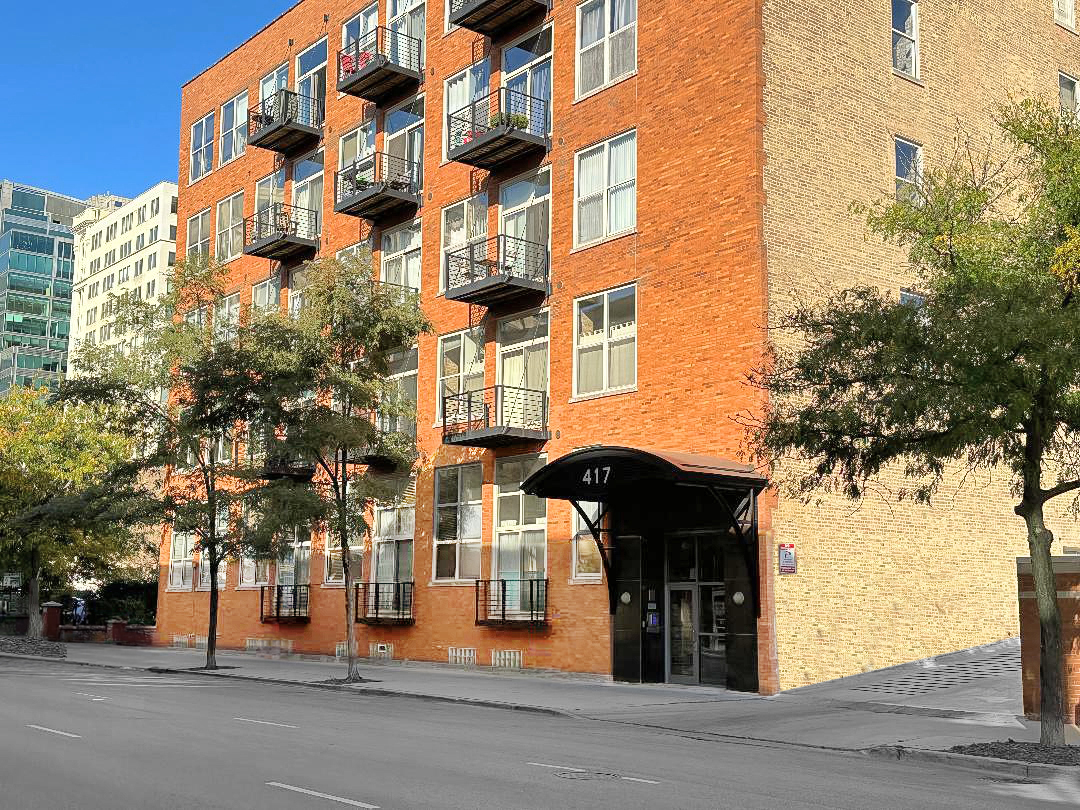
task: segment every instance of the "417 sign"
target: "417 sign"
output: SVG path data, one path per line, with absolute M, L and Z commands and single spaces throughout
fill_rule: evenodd
M 582 476 L 582 483 L 588 486 L 604 486 L 608 484 L 611 473 L 611 466 L 597 466 L 586 468 Z

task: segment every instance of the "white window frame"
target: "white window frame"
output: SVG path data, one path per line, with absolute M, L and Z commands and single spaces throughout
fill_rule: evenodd
M 911 34 L 896 28 L 895 21 L 892 17 L 892 6 L 890 2 L 891 48 L 891 62 L 893 70 L 898 74 L 909 78 L 919 80 L 921 71 L 920 46 L 920 29 L 919 0 L 900 0 L 900 2 L 910 3 L 911 8 L 912 26 L 913 30 Z M 896 40 L 898 36 L 903 39 L 911 42 L 912 52 L 912 71 L 908 72 L 897 66 Z
M 636 1 L 633 21 L 615 31 L 609 30 L 612 17 L 612 5 L 615 0 L 587 0 L 576 7 L 575 43 L 575 101 L 586 98 L 616 84 L 637 73 L 638 41 L 637 23 L 638 19 L 638 10 Z M 604 70 L 603 81 L 595 87 L 584 91 L 580 88 L 582 75 L 581 62 L 583 51 L 581 47 L 582 25 L 582 13 L 585 8 L 597 3 L 603 5 L 604 35 L 600 40 L 590 44 L 588 48 L 598 48 L 602 50 Z M 625 72 L 611 76 L 611 43 L 614 38 L 633 28 L 634 50 L 633 67 Z
M 312 152 L 296 159 L 292 164 L 292 185 L 291 206 L 297 210 L 301 209 L 311 212 L 315 217 L 315 237 L 321 236 L 323 224 L 323 202 L 325 198 L 326 190 L 325 179 L 327 175 L 325 161 L 326 157 L 324 148 L 320 147 Z M 302 206 L 297 203 L 302 191 L 312 185 L 317 181 L 322 189 L 315 209 L 306 205 Z M 317 158 L 321 155 L 322 159 L 321 168 L 317 171 L 298 181 L 295 176 L 298 167 L 303 163 L 317 163 Z
M 202 118 L 192 124 L 190 131 L 189 154 L 189 185 L 201 179 L 213 171 L 215 135 L 216 111 L 211 111 Z M 202 125 L 203 139 L 196 145 L 195 138 L 195 128 Z M 196 175 L 196 167 L 200 164 L 205 166 L 205 171 Z M 210 129 L 209 140 L 206 139 L 206 128 L 208 120 Z M 208 161 L 206 153 L 209 149 Z
M 259 84 L 259 98 L 261 103 L 280 90 L 288 88 L 288 83 L 289 63 L 285 62 L 280 65 L 261 78 Z M 274 88 L 267 94 L 268 80 L 272 82 Z
M 414 254 L 418 256 L 416 265 L 419 269 L 420 276 L 415 279 L 416 283 L 414 289 L 419 291 L 422 285 L 423 259 L 422 243 L 423 239 L 422 220 L 418 218 L 401 226 L 386 231 L 382 234 L 380 256 L 380 273 L 379 277 L 382 282 L 387 282 L 387 266 L 393 259 L 400 259 L 402 275 L 404 276 L 407 265 L 406 259 Z M 396 235 L 409 230 L 415 230 L 416 238 L 412 246 L 406 249 L 390 252 L 387 246 L 390 239 Z M 411 287 L 412 285 L 407 284 L 403 286 Z
M 486 57 L 473 63 L 444 80 L 443 85 L 443 110 L 442 121 L 447 123 L 449 115 L 465 108 L 449 109 L 449 84 L 463 75 L 468 76 L 469 86 L 469 98 L 474 102 L 478 98 L 490 93 L 491 75 L 490 60 Z M 442 132 L 442 158 L 444 162 L 448 160 L 449 136 L 449 127 L 444 125 L 440 128 Z M 475 86 L 476 78 L 473 71 L 482 65 L 487 75 L 487 83 L 481 88 Z M 450 0 L 444 0 L 448 10 Z
M 472 244 L 479 244 L 488 240 L 488 219 L 489 203 L 486 189 L 443 207 L 440 222 L 441 246 L 439 281 L 439 294 L 445 293 L 448 274 L 447 254 L 452 251 L 457 250 Z M 462 239 L 452 244 L 447 244 L 447 214 L 460 205 L 463 209 L 464 230 Z M 483 232 L 469 238 L 470 222 L 475 220 L 478 214 L 483 228 Z
M 255 185 L 255 214 L 263 211 L 277 203 L 284 204 L 285 170 L 284 167 L 258 179 Z M 264 205 L 260 205 L 260 197 L 264 197 L 269 201 Z
M 502 378 L 502 357 L 505 349 L 509 351 L 525 350 L 542 344 L 546 346 L 547 366 L 545 374 L 546 385 L 545 394 L 550 391 L 551 333 L 550 313 L 547 307 L 518 313 L 497 319 L 496 328 L 496 385 L 521 386 L 520 381 L 507 381 Z M 544 318 L 547 322 L 547 331 L 543 337 L 534 336 L 528 340 L 508 345 L 503 343 L 499 336 L 502 325 L 507 322 L 521 319 L 533 315 Z
M 571 507 L 572 511 L 571 575 L 573 581 L 596 583 L 603 580 L 603 561 L 593 535 L 575 508 Z M 592 553 L 596 554 L 599 564 L 599 570 L 595 572 L 582 572 L 578 570 L 578 544 L 583 542 L 589 544 Z M 579 504 L 594 520 L 599 513 L 599 502 L 579 502 Z
M 574 300 L 573 341 L 573 361 L 572 365 L 574 398 L 587 398 L 633 390 L 637 387 L 638 373 L 638 327 L 640 307 L 638 286 L 636 282 L 581 296 Z M 634 289 L 634 318 L 633 329 L 634 351 L 634 382 L 614 388 L 610 384 L 610 346 L 612 342 L 610 319 L 610 295 L 628 289 Z M 583 392 L 578 391 L 578 378 L 579 355 L 581 347 L 579 340 L 579 329 L 580 319 L 579 308 L 582 301 L 603 295 L 604 303 L 604 325 L 599 341 L 602 345 L 603 385 L 595 391 Z
M 213 233 L 213 221 L 210 206 L 187 219 L 187 236 L 186 249 L 188 257 L 197 252 L 209 255 L 210 246 Z M 199 238 L 192 244 L 192 223 L 196 224 Z M 206 222 L 204 227 L 202 217 L 206 217 Z M 206 234 L 202 233 L 205 226 Z
M 482 575 L 483 567 L 482 562 L 483 532 L 482 528 L 483 492 L 483 469 L 480 463 L 436 467 L 435 473 L 433 497 L 434 501 L 434 524 L 432 548 L 432 581 L 438 583 L 473 582 Z M 456 507 L 457 511 L 457 532 L 454 540 L 440 540 L 438 534 L 440 508 Z M 438 577 L 438 548 L 447 545 L 456 545 L 454 577 Z M 439 477 L 448 474 L 450 470 L 456 470 L 458 475 L 456 501 L 439 503 Z M 470 469 L 479 470 L 480 484 L 480 496 L 478 500 L 463 501 L 463 472 Z M 477 568 L 476 577 L 461 577 L 462 545 L 476 545 Z M 476 524 L 479 537 L 462 539 L 463 514 L 465 509 L 476 510 Z
M 251 294 L 251 301 L 252 309 L 259 312 L 274 312 L 280 309 L 280 291 L 277 277 L 273 275 L 252 285 Z M 261 292 L 265 297 L 265 303 L 260 303 L 258 299 Z
M 241 305 L 239 292 L 224 297 L 217 302 L 214 315 L 214 335 L 216 340 L 223 341 L 230 341 L 236 338 L 240 321 Z
M 1067 113 L 1075 116 L 1080 110 L 1080 81 L 1075 77 L 1062 71 L 1058 71 L 1059 85 L 1059 106 L 1063 115 Z M 1068 111 L 1062 103 L 1062 84 L 1066 82 L 1072 85 L 1073 103 L 1073 109 Z
M 372 119 L 365 122 L 340 137 L 338 153 L 338 168 L 343 169 L 352 164 L 360 161 L 374 153 L 375 149 L 375 121 Z M 346 163 L 345 154 L 346 141 L 354 137 L 357 142 L 356 156 L 350 161 Z M 364 133 L 363 149 L 358 148 L 361 144 L 361 133 Z
M 555 37 L 554 24 L 548 23 L 519 36 L 502 47 L 501 76 L 500 88 L 507 88 L 512 81 L 522 74 L 528 72 L 541 63 L 545 61 L 549 62 L 549 71 L 550 81 L 547 116 L 547 130 L 545 134 L 550 135 L 553 127 L 553 105 L 556 77 L 554 71 Z M 506 69 L 506 55 L 510 50 L 526 40 L 540 35 L 545 31 L 549 31 L 551 39 L 551 48 L 548 54 L 535 57 L 530 61 L 511 72 Z M 530 78 L 529 96 L 539 98 L 532 87 Z
M 900 193 L 900 184 L 905 183 L 917 189 L 917 184 L 923 172 L 923 146 L 913 140 L 900 136 L 894 136 L 894 170 L 896 185 L 896 195 L 899 200 Z M 899 158 L 899 149 L 901 144 L 914 148 L 915 156 L 912 167 L 915 174 L 914 179 L 900 175 L 896 170 L 896 165 Z
M 1075 0 L 1054 0 L 1054 19 L 1055 23 L 1071 31 L 1075 31 Z
M 194 579 L 193 559 L 194 553 L 194 536 L 189 532 L 180 532 L 174 529 L 170 541 L 169 569 L 167 591 L 189 591 L 193 589 Z
M 323 554 L 323 585 L 333 587 L 344 587 L 345 583 L 343 566 L 340 577 L 332 573 L 333 561 L 337 558 L 339 567 L 342 553 L 340 546 L 340 540 L 334 532 L 329 532 L 325 535 Z M 352 561 L 354 582 L 363 582 L 363 549 L 358 542 L 351 542 L 350 547 L 350 556 Z
M 374 508 L 374 519 L 372 545 L 372 559 L 368 582 L 409 582 L 415 580 L 415 504 L 414 500 L 405 499 L 399 504 L 385 505 L 377 504 Z M 394 580 L 378 580 L 378 566 L 380 546 L 393 545 L 395 560 Z M 411 566 L 413 576 L 406 580 L 399 577 L 401 573 L 397 565 L 398 546 L 403 542 L 410 542 L 413 555 Z M 415 493 L 415 481 L 410 489 Z
M 392 154 L 390 140 L 400 138 L 404 141 L 404 160 L 415 164 L 418 169 L 418 175 L 415 179 L 418 185 L 422 190 L 424 175 L 424 154 L 427 147 L 428 134 L 426 124 L 427 105 L 425 93 L 420 93 L 387 109 L 383 116 L 383 144 L 382 151 L 388 155 Z M 392 132 L 389 128 L 391 115 L 406 107 L 418 103 L 425 109 L 418 120 Z M 411 134 L 420 131 L 420 155 L 408 155 L 411 141 Z
M 216 225 L 215 258 L 222 263 L 226 263 L 240 257 L 243 251 L 244 233 L 244 191 L 241 190 L 217 203 L 215 221 Z M 222 230 L 222 214 L 224 205 L 226 216 L 234 216 L 237 200 L 239 204 L 239 219 L 230 219 Z
M 265 559 L 259 560 L 242 554 L 239 566 L 239 576 L 237 589 L 255 588 L 269 584 L 270 561 Z
M 601 243 L 637 231 L 637 197 L 636 193 L 637 177 L 637 150 L 636 129 L 631 129 L 580 150 L 574 155 L 574 200 L 573 213 L 574 245 L 576 249 Z M 599 192 L 594 192 L 588 196 L 593 197 L 598 193 L 602 196 L 603 218 L 603 227 L 601 235 L 587 241 L 580 241 L 579 222 L 579 213 L 583 199 L 580 195 L 580 167 L 583 157 L 602 149 L 604 156 L 604 188 Z M 634 172 L 632 180 L 611 185 L 611 171 L 610 148 L 612 143 L 628 136 L 634 136 Z M 610 197 L 613 190 L 632 186 L 634 190 L 633 221 L 629 226 L 617 231 L 612 231 L 610 221 Z
M 245 154 L 248 128 L 248 93 L 246 89 L 236 96 L 223 104 L 221 108 L 221 130 L 219 152 L 219 167 L 227 164 Z M 231 109 L 233 117 L 233 127 L 229 130 L 225 129 L 226 109 Z M 232 152 L 227 158 L 225 146 L 226 137 L 228 133 L 232 133 Z
M 440 336 L 437 345 L 438 350 L 436 384 L 436 425 L 441 425 L 444 419 L 442 399 L 444 381 L 457 377 L 458 393 L 462 392 L 465 379 L 476 374 L 478 369 L 481 376 L 481 390 L 486 379 L 485 372 L 485 352 L 486 346 L 482 332 L 478 329 L 466 329 Z M 461 361 L 458 373 L 454 375 L 445 374 L 443 367 L 443 347 L 446 342 L 455 338 L 461 338 L 461 357 L 464 357 L 465 340 L 467 335 L 477 348 L 476 357 L 476 364 L 467 372 L 465 368 L 464 360 Z
M 502 535 L 517 533 L 523 536 L 526 531 L 542 531 L 544 535 L 544 575 L 541 579 L 547 578 L 548 566 L 547 499 L 540 498 L 544 503 L 545 510 L 544 517 L 532 523 L 523 523 L 524 509 L 524 501 L 527 496 L 521 489 L 521 481 L 513 492 L 504 492 L 499 482 L 498 467 L 511 463 L 529 461 L 539 461 L 542 468 L 546 463 L 546 454 L 522 454 L 498 457 L 495 461 L 495 472 L 493 482 L 493 505 L 492 512 L 494 541 L 491 548 L 490 580 L 499 579 L 498 557 L 500 550 Z M 503 525 L 500 521 L 500 507 L 502 495 L 517 495 L 518 509 L 518 522 Z M 527 579 L 524 572 L 519 570 L 519 580 Z

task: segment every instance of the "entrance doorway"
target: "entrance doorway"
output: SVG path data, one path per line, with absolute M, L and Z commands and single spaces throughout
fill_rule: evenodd
M 725 686 L 727 682 L 726 586 L 724 576 L 724 550 L 719 536 L 715 534 L 679 535 L 668 537 L 666 545 L 667 643 L 667 680 L 674 683 L 711 684 Z

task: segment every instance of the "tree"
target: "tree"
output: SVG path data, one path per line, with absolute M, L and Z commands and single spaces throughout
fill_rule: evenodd
M 264 389 L 273 384 L 278 347 L 272 334 L 263 334 L 259 316 L 241 322 L 239 309 L 223 296 L 229 270 L 199 253 L 177 263 L 170 292 L 156 301 L 140 301 L 127 296 L 111 299 L 116 309 L 115 328 L 128 339 L 118 346 L 91 346 L 80 349 L 80 376 L 60 387 L 59 400 L 90 402 L 106 408 L 114 425 L 137 444 L 135 463 L 143 477 L 160 481 L 157 509 L 160 519 L 171 524 L 173 534 L 192 533 L 209 577 L 210 601 L 206 668 L 215 669 L 220 572 L 229 559 L 251 553 L 272 554 L 270 544 L 254 547 L 256 534 L 247 530 L 246 521 L 233 521 L 231 513 L 264 490 L 287 491 L 291 482 L 264 480 L 262 461 L 236 451 L 241 427 L 252 420 L 265 400 Z M 283 504 L 304 504 L 283 496 Z M 284 517 L 283 508 L 273 514 Z
M 368 252 L 340 259 L 321 258 L 307 265 L 302 307 L 291 317 L 269 318 L 263 327 L 276 335 L 265 343 L 289 348 L 289 359 L 278 359 L 276 384 L 265 389 L 264 423 L 273 426 L 269 455 L 303 460 L 314 465 L 314 474 L 304 484 L 310 497 L 306 510 L 326 532 L 326 548 L 340 552 L 344 579 L 348 668 L 347 681 L 359 680 L 356 664 L 355 615 L 356 572 L 352 557 L 368 528 L 367 512 L 373 501 L 391 501 L 398 497 L 416 460 L 414 403 L 406 393 L 388 382 L 394 358 L 430 328 L 418 305 L 418 290 L 374 280 Z M 260 498 L 260 513 L 274 528 L 288 522 L 277 499 Z M 288 506 L 292 514 L 302 510 L 296 505 Z
M 772 325 L 770 360 L 750 378 L 771 395 L 762 415 L 744 417 L 758 449 L 789 488 L 803 497 L 825 488 L 858 499 L 885 468 L 901 470 L 909 484 L 897 495 L 929 503 L 950 468 L 1008 470 L 1012 476 L 1016 514 L 1025 521 L 1040 622 L 1042 744 L 1063 745 L 1061 618 L 1056 597 L 1050 550 L 1053 537 L 1043 514 L 1047 501 L 1080 492 L 1080 215 L 1080 126 L 1073 116 L 1036 100 L 1003 106 L 997 118 L 1004 137 L 983 152 L 967 147 L 891 200 L 859 208 L 874 233 L 904 248 L 920 280 L 922 299 L 898 301 L 894 295 L 864 286 L 845 290 L 818 304 L 799 304 Z
M 27 582 L 30 637 L 41 638 L 40 592 L 43 578 L 67 587 L 75 577 L 98 575 L 137 550 L 139 535 L 134 529 L 145 517 L 147 501 L 127 461 L 129 444 L 123 435 L 110 430 L 100 410 L 85 406 L 63 408 L 48 402 L 44 391 L 15 388 L 0 400 L 0 559 L 24 572 Z

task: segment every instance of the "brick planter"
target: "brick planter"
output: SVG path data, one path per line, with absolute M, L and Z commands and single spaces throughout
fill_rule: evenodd
M 1058 603 L 1061 612 L 1064 683 L 1063 704 L 1066 724 L 1080 725 L 1080 555 L 1053 557 Z M 1038 719 L 1040 708 L 1040 631 L 1030 557 L 1017 557 L 1024 714 L 1031 719 Z

